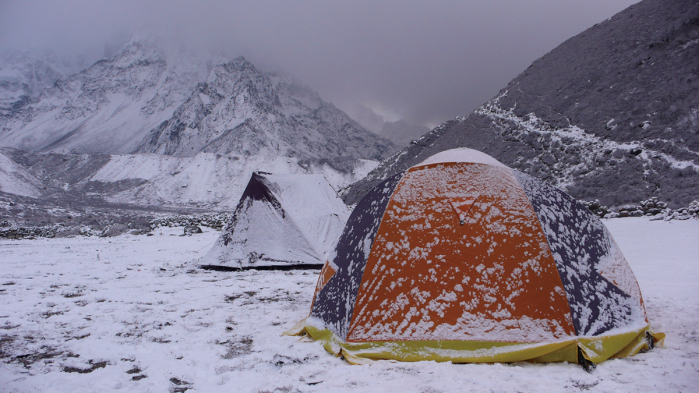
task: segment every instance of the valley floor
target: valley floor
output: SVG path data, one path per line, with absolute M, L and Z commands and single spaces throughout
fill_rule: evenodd
M 317 271 L 265 272 L 213 272 L 198 269 L 196 261 L 208 251 L 219 233 L 206 228 L 203 234 L 181 238 L 182 227 L 157 229 L 154 236 L 132 236 L 22 240 L 0 240 L 0 391 L 5 392 L 218 392 L 312 392 L 316 391 L 485 392 L 580 392 L 688 392 L 699 390 L 699 221 L 649 221 L 646 217 L 605 220 L 638 278 L 653 329 L 667 333 L 665 347 L 629 358 L 606 361 L 589 374 L 575 364 L 477 364 L 459 365 L 433 362 L 399 363 L 379 361 L 367 366 L 353 366 L 327 353 L 319 344 L 280 334 L 307 315 L 316 280 Z

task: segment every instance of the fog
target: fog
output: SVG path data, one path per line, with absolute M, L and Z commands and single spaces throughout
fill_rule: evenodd
M 224 53 L 229 56 L 243 55 L 259 67 L 288 73 L 320 93 L 322 97 L 365 123 L 378 120 L 393 121 L 403 119 L 411 123 L 430 127 L 459 115 L 465 115 L 493 96 L 533 61 L 569 38 L 631 5 L 636 0 L 555 0 L 429 1 L 419 2 L 397 1 L 252 1 L 248 2 L 216 1 L 0 1 L 0 49 L 50 48 L 59 53 L 85 56 L 90 61 L 95 61 L 117 48 L 133 34 L 157 36 L 181 46 Z

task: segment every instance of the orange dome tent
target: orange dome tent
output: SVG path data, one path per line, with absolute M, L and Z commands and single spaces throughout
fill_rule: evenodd
M 614 357 L 631 356 L 663 339 L 663 334 L 651 334 L 638 284 L 629 266 L 602 222 L 572 197 L 543 182 L 509 168 L 485 154 L 466 148 L 444 151 L 376 186 L 354 209 L 335 248 L 321 272 L 309 316 L 290 333 L 304 333 L 322 342 L 327 350 L 358 364 L 366 359 L 427 360 L 462 362 L 567 361 L 590 365 Z

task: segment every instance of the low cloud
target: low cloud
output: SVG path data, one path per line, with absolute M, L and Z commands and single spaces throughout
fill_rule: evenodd
M 289 73 L 318 91 L 321 96 L 352 115 L 359 116 L 363 106 L 415 124 L 433 126 L 440 122 L 469 112 L 496 94 L 498 90 L 535 60 L 568 38 L 632 5 L 635 0 L 591 0 L 583 2 L 552 0 L 436 1 L 428 2 L 382 1 L 331 2 L 327 1 L 261 1 L 239 2 L 202 1 L 7 1 L 0 3 L 0 49 L 51 48 L 62 53 L 87 56 L 93 61 L 111 52 L 133 34 L 154 35 L 184 47 L 220 52 L 230 56 L 243 55 L 260 67 Z

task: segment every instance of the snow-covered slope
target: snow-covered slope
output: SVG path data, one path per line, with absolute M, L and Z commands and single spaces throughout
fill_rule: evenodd
M 0 192 L 36 198 L 41 196 L 43 186 L 42 182 L 35 177 L 24 168 L 7 156 L 0 149 Z
M 57 81 L 81 70 L 84 66 L 83 61 L 61 57 L 50 51 L 39 52 L 35 51 L 12 51 L 0 53 L 0 125 L 15 112 L 19 111 L 33 100 L 37 98 L 44 89 L 51 86 Z
M 337 193 L 362 178 L 379 164 L 375 161 L 351 159 L 335 160 L 300 160 L 296 157 L 252 156 L 244 159 L 231 155 L 218 155 L 211 153 L 200 153 L 191 157 L 177 157 L 151 153 L 112 155 L 66 154 L 50 153 L 28 153 L 11 149 L 0 149 L 0 191 L 37 198 L 49 198 L 55 203 L 104 203 L 162 207 L 182 207 L 221 210 L 234 210 L 251 174 L 256 171 L 265 171 L 277 174 L 319 174 L 325 177 Z
M 256 171 L 266 171 L 278 174 L 319 174 L 324 175 L 336 192 L 361 179 L 379 163 L 375 161 L 361 160 L 355 161 L 351 170 L 347 171 L 333 167 L 330 163 L 316 163 L 307 165 L 292 157 L 277 157 L 253 156 L 243 160 L 228 156 L 223 156 L 210 153 L 201 153 L 191 157 L 176 157 L 154 154 L 117 155 L 86 180 L 87 187 L 97 182 L 107 185 L 131 181 L 134 187 L 104 195 L 105 200 L 114 203 L 123 203 L 156 206 L 161 205 L 174 205 L 231 210 L 236 207 L 251 174 Z
M 355 203 L 375 184 L 438 152 L 456 147 L 468 147 L 483 151 L 509 166 L 554 184 L 580 200 L 600 200 L 603 205 L 617 206 L 657 197 L 673 208 L 687 205 L 699 196 L 699 79 L 697 69 L 699 62 L 699 4 L 692 0 L 665 1 L 645 0 L 572 38 L 538 60 L 512 81 L 495 97 L 468 115 L 444 123 L 386 161 L 347 194 L 347 203 Z

